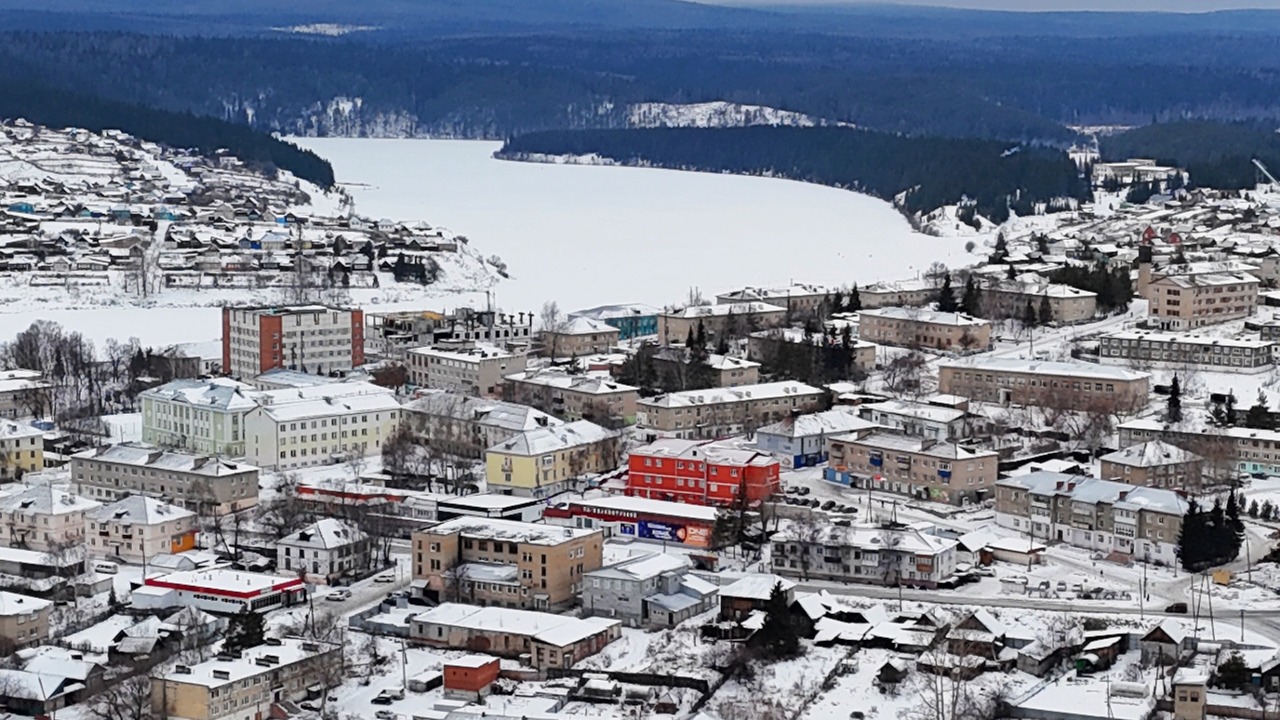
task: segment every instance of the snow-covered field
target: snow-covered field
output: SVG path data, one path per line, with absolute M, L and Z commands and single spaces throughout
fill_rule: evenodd
M 468 141 L 299 138 L 294 141 L 327 157 L 355 199 L 358 212 L 372 217 L 423 218 L 469 237 L 486 254 L 497 254 L 507 263 L 513 278 L 496 287 L 497 302 L 508 310 L 535 310 L 546 300 L 556 300 L 566 310 L 607 303 L 642 302 L 661 306 L 682 301 L 695 286 L 707 295 L 745 285 L 777 285 L 792 280 L 837 285 L 916 276 L 936 260 L 958 267 L 978 260 L 964 251 L 965 238 L 935 238 L 916 233 L 888 203 L 857 193 L 785 180 L 647 169 L 503 162 L 491 158 L 499 143 Z

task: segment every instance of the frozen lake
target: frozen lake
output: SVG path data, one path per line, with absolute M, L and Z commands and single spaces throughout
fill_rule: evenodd
M 497 286 L 496 303 L 510 311 L 537 311 L 545 300 L 556 300 L 565 311 L 602 304 L 643 302 L 661 306 L 682 302 L 696 286 L 707 296 L 746 285 L 777 285 L 791 281 L 838 285 L 914 277 L 934 261 L 960 266 L 973 261 L 963 250 L 966 238 L 939 238 L 917 234 L 888 203 L 851 192 L 783 180 L 648 169 L 516 163 L 491 159 L 498 142 L 309 138 L 296 141 L 331 160 L 338 178 L 355 197 L 357 212 L 377 218 L 424 220 L 467 236 L 482 254 L 502 257 L 513 278 Z M 71 310 L 14 303 L 0 308 L 0 338 L 8 339 L 37 319 L 53 320 L 96 341 L 134 336 L 151 345 L 216 339 L 221 329 L 217 307 L 108 308 L 100 305 Z M 447 309 L 478 299 L 454 295 L 423 301 L 367 305 L 369 310 L 424 306 Z

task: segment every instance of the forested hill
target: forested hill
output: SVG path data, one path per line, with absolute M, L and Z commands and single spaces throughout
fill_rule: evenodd
M 334 185 L 334 175 L 330 163 L 312 152 L 246 126 L 210 117 L 162 110 L 54 89 L 41 82 L 18 82 L 0 79 L 0 119 L 25 119 L 33 123 L 53 127 L 77 127 L 96 132 L 111 129 L 120 130 L 143 139 L 175 147 L 193 149 L 206 154 L 223 148 L 251 166 L 270 174 L 277 168 L 286 170 L 323 188 Z
M 1117 161 L 1135 157 L 1153 158 L 1160 163 L 1184 168 L 1189 172 L 1191 186 L 1224 189 L 1243 189 L 1253 187 L 1258 180 L 1253 158 L 1261 160 L 1273 174 L 1280 173 L 1280 135 L 1276 132 L 1275 123 L 1222 123 L 1198 121 L 1152 124 L 1100 139 L 1100 152 L 1104 161 Z
M 1035 203 L 1064 198 L 1086 199 L 1089 191 L 1076 166 L 1062 151 L 991 141 L 909 137 L 843 128 L 749 127 L 720 129 L 669 128 L 630 130 L 549 131 L 528 134 L 508 140 L 496 156 L 506 159 L 534 159 L 539 155 L 596 155 L 623 164 L 726 173 L 774 176 L 857 190 L 892 202 L 910 217 L 967 199 L 976 213 L 1002 223 L 1012 210 L 1029 215 Z

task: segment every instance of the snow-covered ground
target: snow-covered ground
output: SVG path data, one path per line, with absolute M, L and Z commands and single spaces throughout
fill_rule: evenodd
M 965 252 L 966 238 L 935 238 L 918 233 L 886 202 L 848 191 L 785 180 L 648 169 L 502 162 L 491 158 L 499 143 L 468 141 L 299 138 L 294 141 L 329 159 L 362 213 L 374 217 L 425 218 L 463 234 L 507 263 L 513 278 L 496 287 L 497 303 L 509 310 L 534 310 L 553 298 L 566 310 L 614 302 L 643 302 L 661 306 L 682 301 L 694 286 L 709 294 L 747 285 L 776 285 L 791 280 L 837 285 L 916 276 L 936 260 L 958 267 L 979 260 Z

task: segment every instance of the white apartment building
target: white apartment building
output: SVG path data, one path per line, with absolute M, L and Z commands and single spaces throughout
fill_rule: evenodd
M 527 355 L 523 352 L 509 352 L 492 345 L 476 344 L 473 348 L 451 349 L 435 347 L 416 348 L 408 352 L 408 369 L 410 382 L 421 387 L 445 390 L 474 396 L 499 397 L 502 393 L 503 378 L 507 375 L 524 371 L 527 366 Z
M 1252 314 L 1257 306 L 1260 282 L 1258 278 L 1246 271 L 1226 269 L 1217 270 L 1213 265 L 1195 264 L 1174 266 L 1153 273 L 1146 287 L 1149 304 L 1149 316 L 1164 330 L 1186 330 L 1243 318 Z
M 302 574 L 307 583 L 329 584 L 340 578 L 353 575 L 370 567 L 371 553 L 371 542 L 369 537 L 355 526 L 333 518 L 325 518 L 278 541 L 277 546 L 277 570 L 287 573 Z
M 345 372 L 364 364 L 364 319 L 362 310 L 313 305 L 284 307 L 223 308 L 223 371 L 234 377 L 249 379 L 275 368 L 285 368 L 321 374 L 337 371 Z
M 21 369 L 0 370 L 0 417 L 12 419 L 23 418 L 50 411 L 48 393 L 51 386 L 38 371 Z
M 203 511 L 218 515 L 239 511 L 257 505 L 259 469 L 254 466 L 209 456 L 170 451 L 142 443 L 121 443 L 82 452 L 72 456 L 70 463 L 72 482 L 77 492 L 93 500 L 110 503 L 135 494 L 182 506 L 192 511 Z
M 780 575 L 870 584 L 933 588 L 954 575 L 958 542 L 909 527 L 883 527 L 875 525 L 846 526 L 823 524 L 812 528 L 789 525 L 772 535 L 772 571 Z
M 246 458 L 250 463 L 272 469 L 286 469 L 335 463 L 353 454 L 364 456 L 380 453 L 383 443 L 398 427 L 402 410 L 392 390 L 363 382 L 349 382 L 318 387 L 264 392 L 255 396 L 256 406 L 244 416 L 247 441 Z
M 90 556 L 118 559 L 128 563 L 143 564 L 158 555 L 180 553 L 194 548 L 198 525 L 196 513 L 143 495 L 133 495 L 86 512 L 87 532 L 87 550 Z
M 244 415 L 256 405 L 251 398 L 253 386 L 226 378 L 207 380 L 179 379 L 140 393 L 142 406 L 143 442 L 153 445 L 197 453 L 239 458 L 245 454 Z
M 85 513 L 98 507 L 100 503 L 48 486 L 26 486 L 0 498 L 0 541 L 7 547 L 20 548 L 41 552 L 49 552 L 82 545 L 85 540 Z

